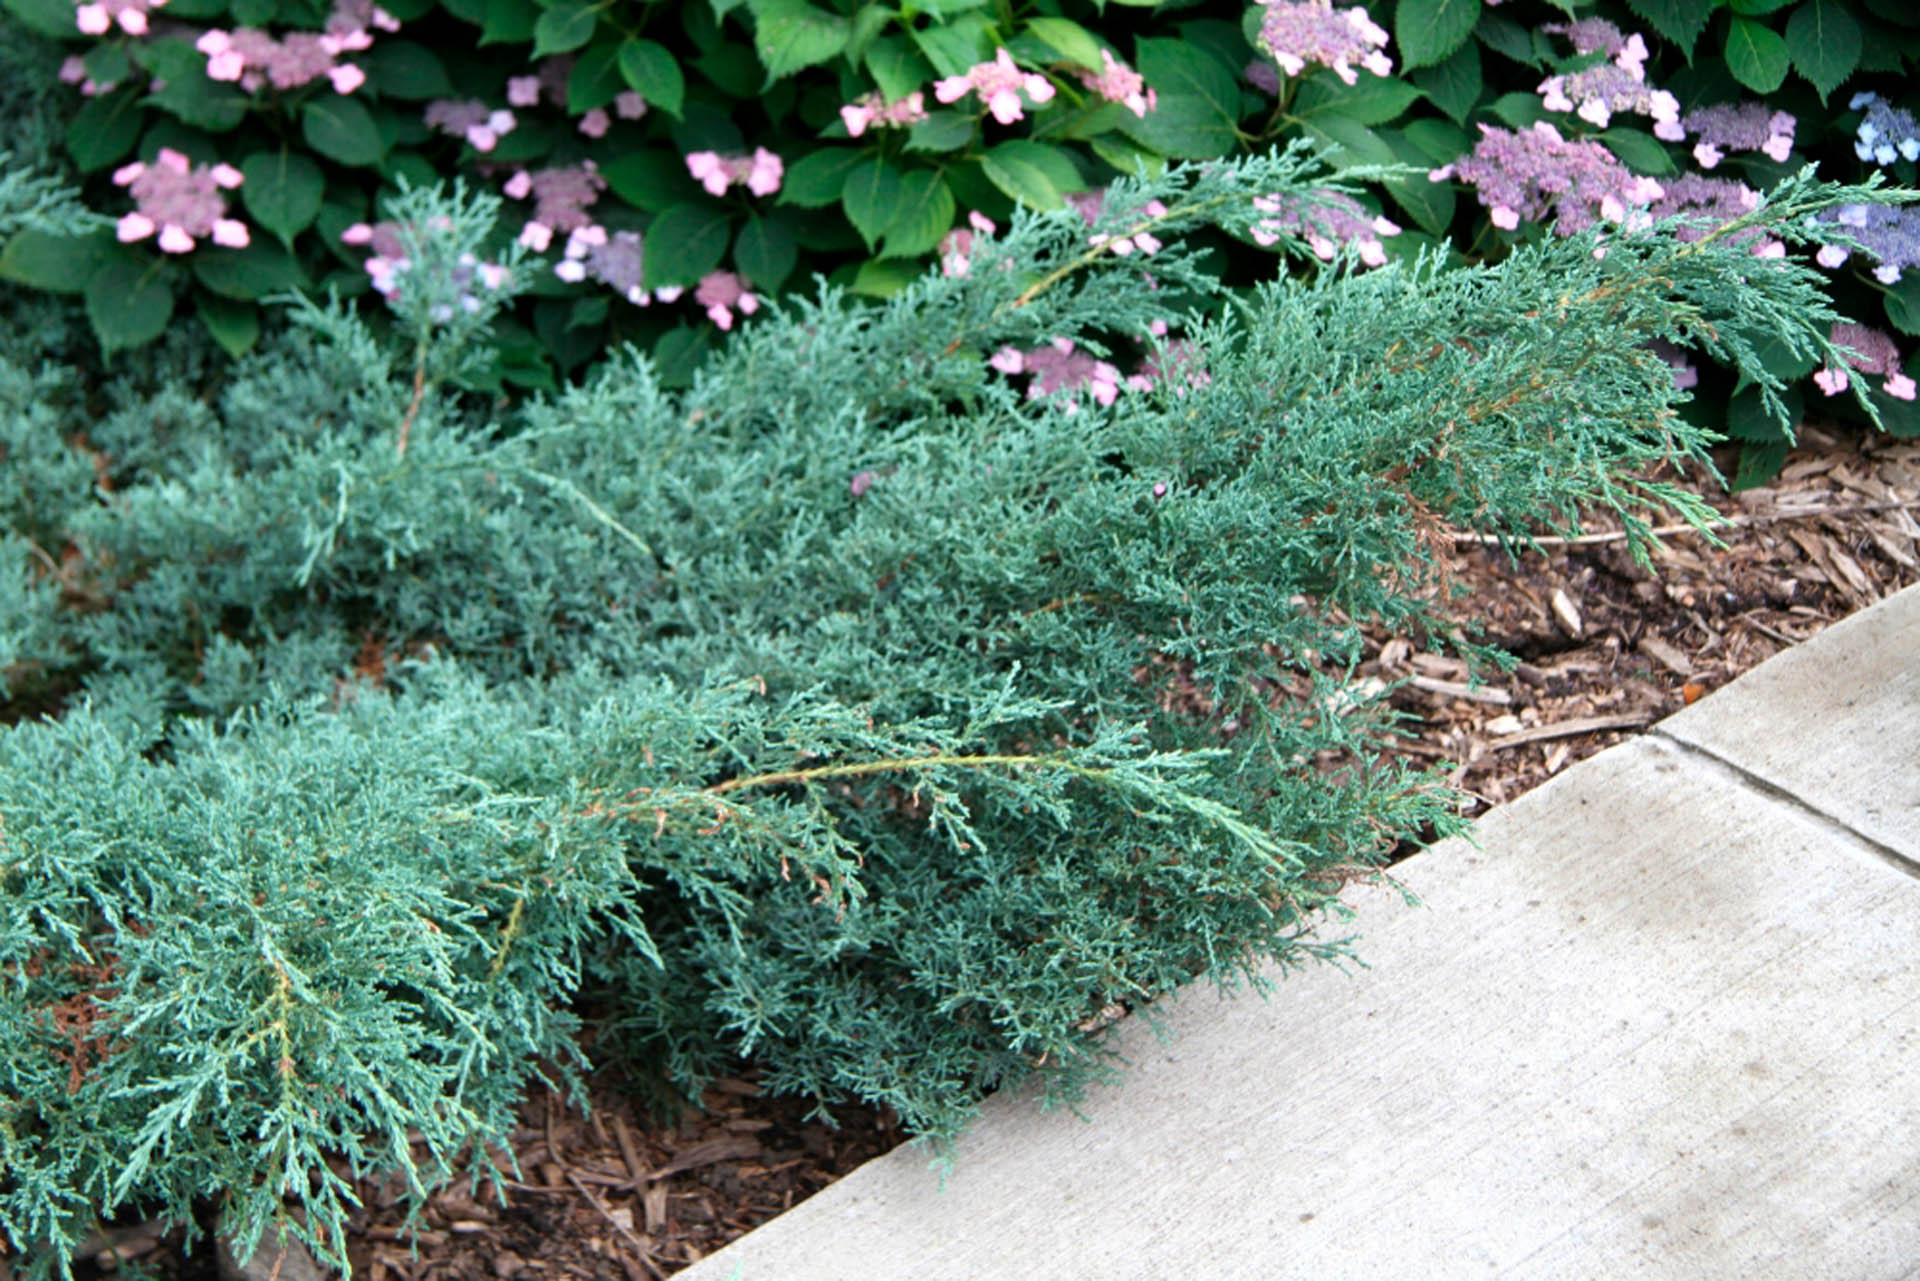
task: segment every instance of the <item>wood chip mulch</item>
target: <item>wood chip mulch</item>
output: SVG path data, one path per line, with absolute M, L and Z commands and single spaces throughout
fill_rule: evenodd
M 1449 609 L 1488 624 L 1484 638 L 1521 658 L 1512 673 L 1481 673 L 1477 684 L 1460 661 L 1401 636 L 1371 635 L 1360 677 L 1397 687 L 1391 700 L 1409 716 L 1396 745 L 1408 758 L 1445 767 L 1476 811 L 1508 800 L 1699 697 L 1836 620 L 1920 579 L 1920 443 L 1812 426 L 1774 484 L 1732 496 L 1704 477 L 1685 482 L 1733 521 L 1721 550 L 1691 531 L 1670 533 L 1650 574 L 1633 562 L 1617 532 L 1600 520 L 1580 539 L 1554 541 L 1516 561 L 1468 536 L 1455 539 L 1454 575 L 1472 590 Z M 451 1188 L 428 1202 L 410 1239 L 396 1185 L 363 1185 L 351 1245 L 355 1274 L 377 1281 L 547 1281 L 550 1277 L 659 1281 L 799 1201 L 903 1138 L 888 1116 L 870 1109 L 841 1109 L 839 1130 L 808 1116 L 807 1104 L 763 1097 L 750 1079 L 720 1081 L 697 1108 L 662 1126 L 613 1092 L 596 1089 L 592 1115 L 582 1118 L 542 1089 L 530 1096 L 512 1141 L 521 1174 L 501 1205 Z M 135 1227 L 115 1229 L 114 1243 L 157 1275 L 184 1278 L 216 1275 L 205 1251 L 183 1258 L 174 1237 L 141 1236 Z M 111 1249 L 80 1261 L 80 1275 L 103 1276 L 114 1269 Z

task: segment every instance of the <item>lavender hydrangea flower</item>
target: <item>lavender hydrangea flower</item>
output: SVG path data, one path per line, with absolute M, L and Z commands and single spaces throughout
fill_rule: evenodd
M 516 171 L 503 187 L 504 194 L 516 200 L 533 199 L 536 207 L 519 235 L 520 242 L 534 252 L 543 252 L 548 246 L 554 232 L 571 232 L 593 221 L 587 212 L 607 186 L 594 161 L 587 159 L 577 166 L 551 168 L 532 172 L 524 170 Z
M 1357 249 L 1362 262 L 1370 267 L 1384 265 L 1387 256 L 1381 239 L 1401 234 L 1402 228 L 1385 217 L 1376 215 L 1345 193 L 1317 188 L 1310 199 L 1303 200 L 1267 195 L 1253 198 L 1254 209 L 1267 216 L 1257 220 L 1249 228 L 1250 236 L 1261 246 L 1272 246 L 1284 235 L 1295 235 L 1305 240 L 1315 256 L 1330 261 L 1342 245 L 1351 243 Z
M 1897 282 L 1906 267 L 1920 263 L 1920 206 L 1847 205 L 1819 216 L 1818 221 L 1845 227 L 1854 240 L 1877 262 L 1872 273 L 1883 285 Z M 1822 247 L 1816 255 L 1816 262 L 1830 269 L 1837 268 L 1848 260 L 1851 251 L 1845 246 L 1830 244 Z
M 133 161 L 114 172 L 113 183 L 126 187 L 139 206 L 118 220 L 117 239 L 128 243 L 156 235 L 159 249 L 170 254 L 190 252 L 199 238 L 211 238 L 216 244 L 240 249 L 250 244 L 250 232 L 242 222 L 226 217 L 226 204 L 219 191 L 240 187 L 244 176 L 230 165 L 195 166 L 185 154 L 163 146 L 152 165 Z
M 608 233 L 604 227 L 589 224 L 575 229 L 569 235 L 563 258 L 555 267 L 555 274 L 561 279 L 577 283 L 590 277 L 607 286 L 636 306 L 648 306 L 653 299 L 642 285 L 643 263 L 643 242 L 640 233 L 625 230 Z
M 1692 152 L 1703 169 L 1713 169 L 1728 152 L 1760 152 L 1777 162 L 1785 163 L 1791 151 L 1797 122 L 1792 115 L 1755 101 L 1737 104 L 1726 103 L 1695 109 L 1676 121 L 1663 121 L 1655 126 L 1654 134 L 1666 141 L 1682 141 L 1690 132 L 1698 138 Z
M 1541 121 L 1517 133 L 1482 124 L 1482 138 L 1471 155 L 1429 172 L 1433 182 L 1453 177 L 1474 187 L 1494 226 L 1513 231 L 1523 220 L 1540 221 L 1552 212 L 1557 233 L 1569 236 L 1592 225 L 1599 218 L 1630 225 L 1629 208 L 1661 199 L 1665 188 L 1652 178 L 1633 175 L 1604 145 L 1592 140 L 1567 140 L 1550 122 Z
M 1645 115 L 1662 124 L 1678 120 L 1679 102 L 1672 94 L 1646 85 L 1644 64 L 1649 52 L 1639 32 L 1626 37 L 1612 24 L 1598 18 L 1547 27 L 1542 30 L 1566 35 L 1579 55 L 1604 54 L 1612 60 L 1577 72 L 1552 76 L 1537 87 L 1547 110 L 1570 111 L 1599 128 L 1606 128 L 1614 114 L 1622 112 Z
M 491 151 L 500 137 L 515 127 L 515 118 L 510 110 L 490 109 L 482 100 L 434 100 L 428 105 L 424 118 L 428 125 L 457 138 L 462 138 L 480 152 Z
M 1267 8 L 1256 43 L 1288 76 L 1298 76 L 1308 64 L 1327 65 L 1347 85 L 1357 84 L 1356 65 L 1382 77 L 1392 74 L 1392 60 L 1380 50 L 1388 43 L 1388 33 L 1371 20 L 1363 6 L 1337 10 L 1326 2 L 1289 3 L 1284 0 L 1258 0 Z
M 1920 159 L 1920 123 L 1907 111 L 1895 107 L 1872 92 L 1862 92 L 1854 96 L 1849 105 L 1854 110 L 1865 108 L 1866 115 L 1857 127 L 1855 150 L 1861 160 L 1887 167 L 1900 158 L 1910 162 Z
M 374 289 L 392 305 L 399 307 L 404 278 L 413 277 L 415 265 L 409 253 L 405 225 L 388 219 L 375 224 L 359 223 L 348 227 L 339 236 L 343 243 L 370 248 L 373 254 L 363 263 Z M 422 280 L 417 287 L 430 289 L 429 318 L 443 325 L 453 318 L 455 307 L 470 314 L 478 311 L 482 305 L 476 288 L 495 293 L 505 287 L 510 279 L 510 270 L 501 264 L 480 261 L 472 253 L 462 253 L 446 271 L 441 281 Z
M 1903 373 L 1901 356 L 1894 340 L 1882 331 L 1850 322 L 1833 324 L 1829 337 L 1835 344 L 1852 350 L 1845 363 L 1863 373 L 1883 375 L 1887 378 L 1881 389 L 1889 396 L 1908 401 L 1916 400 L 1916 381 Z M 1814 374 L 1814 383 L 1828 396 L 1839 394 L 1850 385 L 1849 375 L 1840 368 L 1830 366 Z

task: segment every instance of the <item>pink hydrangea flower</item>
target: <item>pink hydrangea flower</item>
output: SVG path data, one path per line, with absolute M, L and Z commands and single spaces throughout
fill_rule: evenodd
M 1300 236 L 1319 259 L 1332 260 L 1342 244 L 1353 243 L 1364 265 L 1381 266 L 1387 261 L 1383 238 L 1399 235 L 1404 229 L 1383 216 L 1373 214 L 1347 194 L 1319 188 L 1311 201 L 1290 200 L 1277 196 L 1262 196 L 1253 198 L 1254 210 L 1266 216 L 1251 223 L 1249 234 L 1260 246 L 1273 246 L 1285 233 Z
M 730 186 L 743 183 L 756 196 L 772 195 L 778 191 L 783 178 L 783 165 L 778 155 L 762 147 L 756 149 L 752 155 L 722 155 L 709 151 L 690 153 L 684 158 L 690 174 L 712 195 L 723 196 Z
M 715 271 L 702 278 L 695 290 L 695 301 L 706 309 L 708 317 L 722 330 L 730 330 L 733 323 L 733 309 L 737 307 L 741 314 L 751 314 L 759 307 L 759 299 L 749 291 L 747 280 L 731 272 Z
M 1908 401 L 1916 400 L 1916 382 L 1903 372 L 1902 361 L 1896 342 L 1884 332 L 1851 322 L 1843 322 L 1832 325 L 1829 337 L 1835 344 L 1852 349 L 1852 354 L 1846 357 L 1846 364 L 1864 373 L 1883 375 L 1887 378 L 1881 389 L 1889 396 Z M 1814 374 L 1814 381 L 1824 394 L 1831 396 L 1846 390 L 1851 379 L 1844 370 L 1830 366 Z
M 102 84 L 96 82 L 87 75 L 84 59 L 76 55 L 67 57 L 63 62 L 58 73 L 58 78 L 64 83 L 78 85 L 83 96 L 90 97 L 109 91 L 116 87 L 118 82 Z
M 244 223 L 226 217 L 226 204 L 219 191 L 240 187 L 244 176 L 230 165 L 196 166 L 182 153 L 162 147 L 152 165 L 136 162 L 119 167 L 112 176 L 115 184 L 126 187 L 139 206 L 117 222 L 117 239 L 130 243 L 156 235 L 160 250 L 174 254 L 192 251 L 198 238 L 210 238 L 218 245 L 244 249 L 250 242 L 250 233 Z
M 869 93 L 839 109 L 839 113 L 850 137 L 859 137 L 869 128 L 898 128 L 907 127 L 929 118 L 924 106 L 924 93 L 915 91 L 903 98 L 888 104 L 878 92 Z
M 519 237 L 519 242 L 535 252 L 545 252 L 555 231 L 570 232 L 591 225 L 592 219 L 587 211 L 606 188 L 606 182 L 598 173 L 594 161 L 587 160 L 576 166 L 550 168 L 536 172 L 516 171 L 503 186 L 503 193 L 515 200 L 532 198 L 536 205 Z
M 536 75 L 509 77 L 506 86 L 506 95 L 509 106 L 523 108 L 535 107 L 539 101 L 541 85 L 540 77 Z
M 1143 77 L 1137 72 L 1116 61 L 1108 49 L 1102 48 L 1103 72 L 1096 74 L 1083 70 L 1078 73 L 1083 83 L 1107 101 L 1123 104 L 1137 116 L 1142 118 L 1156 106 L 1156 93 L 1146 86 Z
M 977 211 L 969 211 L 967 227 L 953 229 L 940 241 L 939 250 L 942 274 L 951 277 L 965 276 L 970 266 L 974 236 L 978 234 L 991 235 L 996 229 L 993 221 Z
M 196 39 L 195 49 L 207 57 L 206 73 L 210 79 L 238 83 L 250 93 L 269 83 L 281 90 L 295 89 L 325 76 L 337 93 L 352 93 L 366 82 L 365 72 L 356 65 L 337 61 L 343 53 L 367 49 L 373 40 L 363 25 L 385 11 L 374 9 L 362 15 L 343 6 L 336 9 L 326 33 L 294 32 L 277 39 L 253 28 L 208 29 Z
M 1287 3 L 1282 0 L 1259 0 L 1267 9 L 1256 44 L 1271 57 L 1288 76 L 1298 76 L 1308 64 L 1327 65 L 1347 85 L 1357 84 L 1355 65 L 1379 76 L 1391 75 L 1392 61 L 1381 51 L 1389 41 L 1388 33 L 1371 20 L 1363 6 L 1336 11 L 1329 3 Z
M 77 6 L 75 12 L 76 29 L 88 35 L 104 35 L 116 24 L 127 34 L 137 36 L 145 35 L 149 29 L 148 11 L 163 6 L 167 0 L 92 0 Z
M 934 91 L 937 101 L 951 104 L 970 92 L 976 94 L 1000 124 L 1012 124 L 1024 118 L 1023 90 L 1030 102 L 1037 106 L 1050 101 L 1056 91 L 1043 75 L 1020 72 L 1005 47 L 997 48 L 995 60 L 972 67 L 965 74 L 936 81 Z
M 577 126 L 580 133 L 591 138 L 599 138 L 604 136 L 610 127 L 612 119 L 604 109 L 594 108 L 583 114 Z
M 617 94 L 614 101 L 615 114 L 621 119 L 630 120 L 640 119 L 646 114 L 647 106 L 643 96 L 635 91 L 627 90 Z

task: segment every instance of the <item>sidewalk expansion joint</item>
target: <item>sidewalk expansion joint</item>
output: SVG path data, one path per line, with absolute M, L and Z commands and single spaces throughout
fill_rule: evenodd
M 1910 855 L 1867 836 L 1837 817 L 1811 804 L 1795 793 L 1698 744 L 1677 737 L 1656 726 L 1645 731 L 1647 735 L 1691 758 L 1729 781 L 1794 811 L 1802 817 L 1839 838 L 1859 855 L 1871 861 L 1888 866 L 1912 878 L 1920 879 L 1920 862 Z

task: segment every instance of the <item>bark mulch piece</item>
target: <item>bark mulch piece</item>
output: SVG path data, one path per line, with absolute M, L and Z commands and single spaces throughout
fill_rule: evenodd
M 1473 537 L 1455 537 L 1452 573 L 1469 591 L 1447 606 L 1453 617 L 1485 621 L 1485 638 L 1521 659 L 1514 671 L 1470 673 L 1460 659 L 1426 649 L 1418 638 L 1370 634 L 1359 678 L 1395 689 L 1390 699 L 1407 717 L 1394 749 L 1412 761 L 1445 767 L 1475 812 L 1510 799 L 1729 681 L 1789 645 L 1920 578 L 1920 445 L 1836 427 L 1808 427 L 1776 482 L 1732 496 L 1705 476 L 1682 480 L 1730 520 L 1720 549 L 1693 531 L 1666 531 L 1652 574 L 1633 562 L 1616 527 L 1597 520 L 1576 540 L 1549 539 L 1515 559 Z M 751 1079 L 722 1081 L 674 1124 L 661 1127 L 612 1090 L 595 1089 L 593 1114 L 584 1118 L 536 1088 L 511 1139 L 521 1172 L 501 1205 L 456 1186 L 431 1198 L 410 1238 L 397 1184 L 363 1185 L 350 1248 L 356 1275 L 379 1281 L 543 1281 L 550 1277 L 658 1281 L 781 1212 L 904 1138 L 889 1116 L 869 1108 L 838 1109 L 839 1129 L 808 1117 L 808 1104 L 763 1096 Z M 162 1277 L 215 1276 L 205 1248 L 191 1258 L 141 1224 L 104 1236 L 80 1274 L 105 1276 L 113 1248 Z

